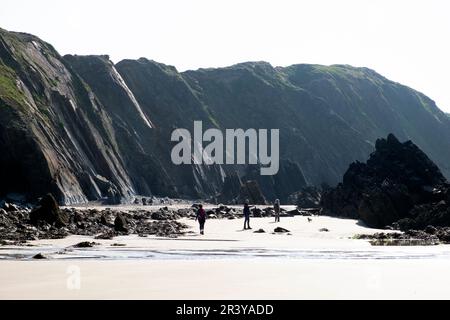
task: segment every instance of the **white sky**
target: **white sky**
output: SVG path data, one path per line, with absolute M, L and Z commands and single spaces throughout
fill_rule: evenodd
M 439 107 L 450 113 L 450 93 L 447 77 L 450 73 L 450 0 L 311 0 L 307 1 L 259 0 L 162 0 L 158 1 L 138 0 L 2 0 L 0 7 L 0 27 L 13 31 L 22 31 L 34 34 L 51 43 L 62 54 L 108 54 L 115 63 L 122 59 L 144 57 L 175 66 L 181 71 L 203 67 L 218 67 L 246 61 L 265 60 L 276 66 L 285 66 L 298 63 L 347 64 L 372 68 L 387 77 L 423 92 L 436 101 Z

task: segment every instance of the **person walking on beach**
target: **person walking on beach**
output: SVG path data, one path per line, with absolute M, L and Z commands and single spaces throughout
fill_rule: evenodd
M 205 210 L 204 210 L 202 205 L 200 204 L 198 209 L 197 212 L 196 216 L 196 220 L 198 220 L 200 229 L 200 234 L 203 235 L 204 233 L 204 227 L 206 219 L 206 214 Z
M 275 222 L 280 222 L 280 213 L 281 209 L 280 207 L 280 203 L 279 199 L 276 199 L 274 205 L 275 218 Z
M 243 213 L 244 215 L 244 230 L 251 229 L 253 229 L 250 226 L 250 208 L 247 200 L 244 205 Z

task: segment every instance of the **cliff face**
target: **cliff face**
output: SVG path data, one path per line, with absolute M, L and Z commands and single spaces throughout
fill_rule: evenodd
M 11 33 L 0 30 L 0 80 L 0 144 L 2 152 L 0 156 L 0 167 L 1 177 L 0 190 L 2 194 L 9 192 L 25 193 L 33 197 L 41 195 L 46 192 L 51 192 L 63 203 L 77 203 L 100 198 L 104 196 L 117 197 L 127 197 L 134 192 L 133 185 L 125 169 L 112 125 L 111 117 L 89 87 L 66 63 L 50 45 L 33 36 L 25 34 Z
M 243 63 L 226 68 L 179 72 L 175 68 L 145 59 L 122 61 L 114 65 L 107 56 L 60 56 L 50 45 L 31 35 L 0 30 L 0 196 L 10 192 L 26 193 L 33 198 L 51 191 L 61 203 L 72 203 L 104 198 L 117 202 L 135 194 L 198 198 L 206 198 L 222 192 L 225 177 L 238 173 L 243 181 L 257 180 L 267 200 L 284 199 L 306 185 L 337 184 L 350 162 L 366 159 L 373 150 L 376 139 L 391 132 L 402 140 L 411 139 L 438 165 L 445 176 L 450 177 L 450 120 L 429 98 L 418 92 L 388 80 L 369 69 L 338 66 L 296 65 L 284 68 L 275 68 L 264 62 Z M 274 177 L 260 177 L 256 166 L 214 165 L 173 165 L 170 158 L 171 150 L 175 143 L 170 141 L 171 132 L 178 127 L 192 131 L 194 120 L 202 120 L 204 128 L 280 129 L 280 172 Z

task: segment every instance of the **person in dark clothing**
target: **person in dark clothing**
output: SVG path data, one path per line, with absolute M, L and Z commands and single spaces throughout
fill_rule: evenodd
M 280 207 L 280 203 L 279 199 L 276 199 L 274 205 L 275 218 L 275 222 L 280 222 L 280 213 L 281 209 Z
M 250 208 L 248 202 L 245 202 L 243 211 L 244 217 L 244 230 L 251 229 L 253 229 L 250 226 Z
M 200 229 L 200 234 L 203 235 L 204 233 L 204 227 L 206 219 L 206 214 L 205 210 L 204 210 L 202 205 L 200 203 L 199 207 L 198 211 L 197 209 L 196 220 L 198 220 Z

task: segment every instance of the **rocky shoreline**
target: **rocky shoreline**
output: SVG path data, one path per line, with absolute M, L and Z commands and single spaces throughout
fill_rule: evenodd
M 184 208 L 172 209 L 166 206 L 156 209 L 149 205 L 143 205 L 142 209 L 120 210 L 109 208 L 60 208 L 52 195 L 48 194 L 42 198 L 37 206 L 25 205 L 15 203 L 3 202 L 0 206 L 0 245 L 26 245 L 28 241 L 43 239 L 60 239 L 72 235 L 92 236 L 96 239 L 112 239 L 117 236 L 135 234 L 141 237 L 152 235 L 163 237 L 176 237 L 186 234 L 188 226 L 178 221 L 182 218 L 195 219 L 198 204 L 188 205 Z M 208 219 L 234 219 L 242 217 L 242 209 L 220 205 L 206 210 Z M 288 211 L 281 209 L 281 217 L 300 215 L 309 216 L 317 213 L 317 209 L 303 210 L 296 209 Z M 253 217 L 270 217 L 274 215 L 273 207 L 253 208 L 251 212 Z

